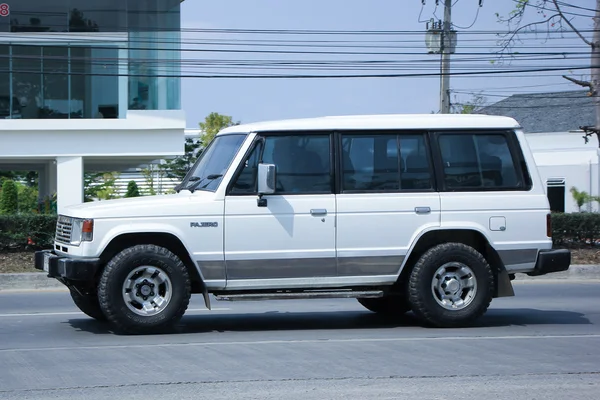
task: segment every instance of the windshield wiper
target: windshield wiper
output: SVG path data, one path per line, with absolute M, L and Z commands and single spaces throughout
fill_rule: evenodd
M 178 193 L 182 190 L 188 190 L 188 186 L 182 188 L 183 182 L 182 182 L 174 188 L 177 193 Z M 197 176 L 191 176 L 186 183 L 195 182 L 200 180 L 201 178 Z
M 198 186 L 203 182 L 206 180 L 208 180 L 207 184 L 202 188 L 204 188 L 211 182 L 215 179 L 217 179 L 223 176 L 222 174 L 212 174 L 200 179 L 195 179 L 193 184 L 187 187 L 186 189 L 193 193 Z

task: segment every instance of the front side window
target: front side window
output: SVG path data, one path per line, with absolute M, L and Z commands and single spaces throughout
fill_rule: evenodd
M 372 192 L 389 191 L 432 190 L 432 171 L 424 135 L 416 134 L 348 134 L 342 136 L 342 192 L 351 192 L 374 191 Z
M 309 134 L 301 135 L 272 135 L 264 137 L 249 155 L 231 189 L 230 194 L 255 194 L 258 162 L 275 165 L 277 181 L 276 193 L 287 194 L 332 193 L 330 135 Z
M 184 181 L 182 187 L 183 189 L 213 191 L 217 189 L 223 177 L 246 138 L 245 134 L 229 135 L 217 136 L 210 144 L 200 157 Z
M 239 195 L 244 194 L 257 194 L 257 186 L 258 166 L 262 152 L 264 141 L 260 140 L 254 143 L 254 145 L 249 155 L 243 163 L 242 169 L 239 172 L 237 178 L 235 179 L 230 191 L 231 194 Z
M 474 189 L 480 188 L 499 189 L 523 188 L 523 182 L 518 173 L 515 161 L 505 134 L 443 134 L 439 136 L 439 145 L 441 153 L 445 187 L 449 190 Z

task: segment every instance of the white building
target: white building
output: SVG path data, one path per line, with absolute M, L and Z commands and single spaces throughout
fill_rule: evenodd
M 596 136 L 590 137 L 587 144 L 583 138 L 584 134 L 579 128 L 583 126 L 593 126 L 595 122 L 595 113 L 593 101 L 586 91 L 568 91 L 562 92 L 524 94 L 514 95 L 482 109 L 479 113 L 493 115 L 503 115 L 515 118 L 523 127 L 540 173 L 546 184 L 551 207 L 555 211 L 576 212 L 578 208 L 570 192 L 571 187 L 575 187 L 580 191 L 585 191 L 593 196 L 600 196 L 600 152 Z M 596 201 L 585 205 L 582 210 L 589 211 L 598 211 L 600 205 Z
M 580 191 L 584 191 L 594 196 L 600 196 L 599 187 L 599 155 L 598 142 L 595 137 L 591 137 L 586 145 L 582 137 L 584 132 L 578 131 L 571 132 L 539 133 L 527 134 L 528 142 L 533 152 L 535 160 L 543 180 L 546 182 L 548 196 L 552 207 L 555 211 L 576 212 L 578 208 L 570 192 L 570 187 L 575 187 Z M 599 211 L 599 205 L 596 201 L 585 205 L 582 209 L 586 211 Z
M 83 171 L 121 171 L 161 158 L 183 154 L 185 116 L 181 110 L 180 85 L 180 0 L 104 0 L 100 1 L 78 0 L 7 0 L 8 8 L 0 16 L 0 169 L 39 171 L 40 198 L 57 193 L 58 209 L 83 201 Z

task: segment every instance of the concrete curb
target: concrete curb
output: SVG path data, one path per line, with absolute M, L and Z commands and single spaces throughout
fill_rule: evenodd
M 596 280 L 600 279 L 600 265 L 571 265 L 567 271 L 555 273 L 534 277 L 527 276 L 526 274 L 517 274 L 515 280 L 523 280 L 521 281 L 529 280 L 533 281 L 538 280 Z
M 0 274 L 0 292 L 10 290 L 38 290 L 61 289 L 67 289 L 64 285 L 55 279 L 48 278 L 46 273 L 37 273 L 22 273 Z
M 61 289 L 66 290 L 66 287 L 55 279 L 48 278 L 46 273 L 28 273 L 0 274 L 0 291 L 15 290 L 52 290 Z M 568 280 L 573 281 L 600 280 L 600 266 L 596 265 L 573 265 L 566 272 L 555 273 L 537 277 L 530 277 L 524 274 L 517 274 L 515 281 L 555 281 Z

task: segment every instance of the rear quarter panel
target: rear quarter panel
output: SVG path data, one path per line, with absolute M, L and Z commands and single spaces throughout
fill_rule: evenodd
M 537 252 L 541 249 L 548 249 L 552 247 L 552 241 L 547 235 L 547 216 L 550 211 L 547 197 L 532 154 L 522 131 L 516 132 L 532 183 L 531 189 L 527 191 L 456 192 L 446 192 L 441 194 L 441 206 L 442 212 L 441 229 L 452 229 L 459 228 L 474 229 L 482 233 L 496 250 L 509 272 L 521 272 L 533 269 L 537 256 Z M 499 230 L 502 225 L 505 230 Z

